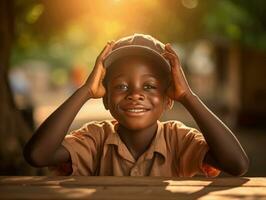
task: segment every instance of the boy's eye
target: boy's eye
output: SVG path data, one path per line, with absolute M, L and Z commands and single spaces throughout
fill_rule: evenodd
M 120 90 L 127 90 L 128 88 L 128 86 L 124 84 L 120 84 L 122 85 L 117 85 L 116 88 Z
M 146 85 L 145 84 L 144 89 L 156 89 L 156 86 L 150 85 Z

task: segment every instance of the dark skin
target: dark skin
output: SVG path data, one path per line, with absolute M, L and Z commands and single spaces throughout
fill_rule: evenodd
M 103 61 L 108 54 L 111 50 L 115 42 L 108 42 L 107 44 L 97 58 L 93 69 L 87 80 L 82 87 L 81 87 L 59 107 L 46 119 L 36 131 L 24 148 L 24 156 L 27 161 L 33 166 L 37 167 L 54 166 L 62 163 L 71 162 L 70 154 L 61 144 L 71 124 L 78 112 L 85 103 L 87 101 L 92 98 L 99 98 L 103 97 L 105 93 L 105 89 L 102 83 L 106 71 L 103 65 Z
M 30 164 L 38 167 L 51 166 L 66 162 L 71 162 L 70 154 L 61 144 L 73 120 L 80 109 L 89 98 L 103 98 L 105 106 L 119 123 L 118 130 L 119 135 L 130 151 L 136 160 L 149 146 L 157 130 L 157 122 L 164 110 L 170 108 L 173 101 L 178 101 L 187 109 L 196 121 L 210 148 L 209 152 L 205 156 L 204 162 L 230 174 L 238 176 L 243 174 L 248 170 L 249 161 L 247 156 L 240 144 L 230 129 L 209 110 L 199 98 L 191 90 L 187 82 L 183 72 L 177 55 L 169 44 L 166 45 L 165 51 L 162 55 L 168 60 L 171 66 L 171 79 L 170 86 L 164 82 L 165 77 L 161 71 L 149 62 L 142 59 L 127 59 L 123 60 L 112 69 L 112 73 L 108 74 L 108 83 L 106 89 L 102 83 L 106 73 L 106 70 L 103 65 L 103 61 L 113 47 L 114 42 L 110 42 L 105 47 L 101 53 L 97 58 L 94 68 L 84 85 L 80 88 L 69 98 L 51 115 L 47 119 L 38 129 L 25 147 L 24 152 L 25 157 Z
M 153 63 L 138 57 L 126 57 L 108 69 L 109 72 L 106 78 L 108 83 L 107 86 L 107 93 L 104 98 L 104 104 L 106 109 L 109 109 L 111 114 L 119 123 L 118 132 L 122 140 L 126 145 L 133 156 L 136 159 L 145 152 L 152 140 L 157 130 L 157 122 L 164 110 L 168 108 L 172 101 L 165 95 L 168 84 L 164 80 L 167 75 L 168 71 L 155 67 Z M 137 113 L 132 111 L 132 109 L 137 109 Z
M 205 139 L 208 144 L 210 149 L 205 157 L 204 162 L 208 164 L 216 167 L 232 175 L 239 176 L 244 174 L 247 172 L 249 165 L 249 160 L 245 152 L 236 138 L 232 132 L 215 114 L 210 111 L 204 103 L 200 100 L 198 96 L 194 94 L 189 86 L 184 74 L 178 57 L 176 53 L 172 48 L 170 44 L 166 44 L 165 51 L 162 55 L 170 62 L 171 68 L 172 79 L 172 83 L 167 92 L 167 93 L 170 98 L 180 102 L 190 113 L 196 122 L 204 136 Z

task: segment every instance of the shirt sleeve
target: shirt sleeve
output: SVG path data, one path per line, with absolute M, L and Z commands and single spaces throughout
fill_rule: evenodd
M 191 177 L 197 174 L 203 174 L 208 177 L 214 177 L 219 175 L 220 171 L 217 169 L 211 166 L 204 163 L 204 158 L 209 149 L 208 145 L 203 136 L 197 129 L 187 127 L 183 126 L 178 132 L 179 136 L 179 152 L 178 157 L 179 163 L 178 161 L 179 167 L 179 176 L 184 177 Z
M 86 123 L 83 127 L 77 130 L 73 131 L 63 139 L 62 145 L 69 151 L 71 159 L 71 163 L 66 163 L 51 167 L 49 169 L 53 174 L 58 175 L 82 175 L 87 176 L 94 175 L 97 166 L 99 162 L 99 152 L 98 154 L 100 148 L 101 130 L 100 130 L 94 126 Z

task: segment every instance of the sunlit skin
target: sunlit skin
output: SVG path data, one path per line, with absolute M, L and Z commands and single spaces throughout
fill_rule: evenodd
M 97 58 L 93 69 L 86 82 L 53 113 L 48 117 L 35 133 L 24 148 L 24 155 L 26 159 L 31 165 L 39 167 L 52 166 L 67 162 L 71 162 L 71 158 L 69 153 L 61 144 L 71 124 L 81 107 L 91 98 L 103 98 L 105 106 L 118 121 L 119 125 L 118 131 L 122 139 L 134 157 L 137 158 L 147 149 L 152 140 L 157 128 L 156 122 L 159 118 L 164 110 L 171 105 L 172 101 L 176 101 L 182 104 L 189 112 L 199 127 L 209 147 L 209 150 L 204 158 L 204 162 L 232 175 L 238 176 L 242 175 L 247 171 L 249 164 L 249 159 L 238 141 L 232 132 L 216 115 L 212 113 L 196 94 L 190 88 L 184 74 L 178 56 L 169 43 L 165 46 L 165 50 L 162 55 L 169 61 L 171 67 L 170 72 L 170 84 L 165 85 L 159 72 L 159 68 L 150 63 L 140 59 L 122 61 L 112 69 L 112 73 L 106 73 L 106 69 L 103 64 L 104 59 L 108 56 L 114 45 L 113 41 L 107 44 Z M 130 109 L 136 105 L 145 107 L 144 112 L 134 113 Z M 107 78 L 107 87 L 104 86 L 105 75 Z M 156 87 L 151 86 L 155 83 Z M 119 75 L 119 79 L 115 77 Z
M 164 70 L 152 63 L 140 57 L 133 56 L 135 57 L 127 57 L 121 60 L 113 66 L 108 68 L 107 87 L 106 85 L 107 92 L 104 98 L 105 106 L 119 123 L 118 133 L 135 158 L 137 159 L 148 147 L 157 130 L 157 122 L 164 110 L 170 108 L 172 100 L 171 100 L 165 95 L 169 82 L 166 77 L 169 76 L 169 69 Z M 131 111 L 136 108 L 135 112 Z

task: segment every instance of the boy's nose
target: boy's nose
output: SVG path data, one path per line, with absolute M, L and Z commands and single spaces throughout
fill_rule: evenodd
M 145 98 L 143 94 L 139 91 L 131 91 L 130 94 L 127 95 L 127 99 L 130 100 L 144 100 Z

